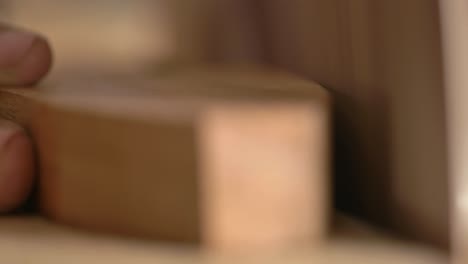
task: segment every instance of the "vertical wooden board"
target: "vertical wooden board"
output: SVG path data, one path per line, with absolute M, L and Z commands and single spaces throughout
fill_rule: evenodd
M 261 28 L 262 19 L 259 15 L 256 1 L 246 0 L 215 0 L 213 12 L 213 30 L 212 34 L 213 48 L 209 51 L 215 61 L 219 61 L 225 63 L 257 63 L 263 61 L 265 53 L 263 42 Z
M 453 255 L 454 263 L 460 264 L 468 262 L 468 198 L 468 185 L 467 162 L 466 158 L 468 154 L 467 141 L 468 126 L 467 117 L 467 105 L 466 100 L 468 96 L 466 87 L 468 83 L 466 71 L 468 67 L 468 33 L 466 25 L 468 25 L 468 2 L 457 0 L 451 1 L 439 1 L 441 16 L 441 22 L 443 41 L 443 51 L 444 57 L 447 115 L 449 142 L 450 194 L 452 223 L 451 228 L 451 234 L 453 238 Z
M 384 223 L 389 215 L 388 196 L 384 190 L 388 183 L 386 163 L 382 162 L 381 155 L 386 155 L 386 127 L 380 125 L 385 121 L 386 104 L 382 102 L 375 89 L 376 65 L 373 30 L 369 22 L 373 20 L 372 6 L 366 1 L 309 1 L 295 0 L 287 2 L 275 1 L 264 1 L 266 16 L 269 20 L 268 28 L 264 31 L 271 33 L 265 38 L 270 39 L 272 63 L 286 68 L 316 81 L 328 88 L 336 99 L 335 109 L 336 119 L 336 160 L 338 165 L 334 167 L 338 175 L 336 184 L 337 202 L 339 207 L 352 208 L 359 208 L 360 213 Z M 371 155 L 371 148 L 383 150 L 379 155 Z M 362 175 L 376 174 L 376 170 L 383 175 L 379 177 L 374 176 L 364 177 Z M 350 15 L 355 15 L 352 20 Z
M 166 11 L 165 26 L 171 41 L 172 49 L 166 62 L 172 65 L 160 65 L 164 67 L 169 66 L 176 66 L 181 63 L 200 63 L 210 59 L 211 57 L 210 51 L 214 48 L 212 39 L 216 22 L 214 19 L 215 5 L 216 1 L 210 0 L 161 0 L 160 4 Z M 156 5 L 152 8 L 159 8 Z
M 314 76 L 310 76 L 316 81 L 328 87 L 332 87 L 343 81 L 342 52 L 343 39 L 341 19 L 338 1 L 334 0 L 328 1 L 318 1 L 296 0 L 288 1 L 276 0 L 270 1 L 266 0 L 262 1 L 264 12 L 264 16 L 267 20 L 264 31 L 268 34 L 266 38 L 268 47 L 267 48 L 271 53 L 269 55 L 274 63 L 278 63 L 290 70 L 300 73 L 314 73 Z
M 344 196 L 338 196 L 338 205 L 350 209 L 375 221 L 395 227 L 408 235 L 446 247 L 448 243 L 449 210 L 444 101 L 439 22 L 437 1 L 418 0 L 414 1 L 372 1 L 368 0 L 350 1 L 299 0 L 287 1 L 264 1 L 266 13 L 270 23 L 266 31 L 270 33 L 272 62 L 287 68 L 317 81 L 332 91 L 336 98 L 338 171 L 336 190 Z
M 256 63 L 263 62 L 264 54 L 262 36 L 259 25 L 261 21 L 256 10 L 256 2 L 249 0 L 160 0 L 154 7 L 163 19 L 163 27 L 167 33 L 166 38 L 170 48 L 164 60 L 154 61 L 156 70 L 163 72 L 173 68 L 178 68 L 183 64 L 191 64 L 211 62 L 222 63 Z M 162 19 L 155 19 L 155 24 Z
M 446 134 L 443 72 L 439 13 L 437 1 L 382 1 L 375 5 L 377 14 L 376 18 L 377 28 L 379 61 L 381 73 L 379 77 L 380 89 L 384 90 L 387 96 L 385 99 L 388 103 L 389 153 L 390 175 L 390 206 L 392 214 L 391 219 L 393 226 L 414 237 L 426 240 L 448 248 L 449 244 L 449 202 Z

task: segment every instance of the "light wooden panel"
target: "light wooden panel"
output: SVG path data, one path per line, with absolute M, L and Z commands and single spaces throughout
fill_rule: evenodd
M 467 185 L 468 181 L 467 168 L 467 146 L 466 136 L 468 131 L 466 98 L 468 98 L 467 89 L 466 89 L 468 81 L 466 71 L 468 68 L 468 34 L 467 30 L 468 20 L 468 3 L 464 1 L 452 0 L 454 1 L 440 1 L 441 13 L 441 18 L 445 72 L 445 80 L 447 109 L 448 123 L 450 168 L 451 176 L 450 180 L 452 211 L 453 223 L 451 227 L 451 234 L 454 240 L 453 249 L 454 263 L 466 263 L 468 259 L 467 248 L 468 250 L 468 192 Z
M 339 223 L 336 233 L 330 241 L 319 250 L 310 245 L 296 249 L 243 255 L 235 254 L 213 254 L 209 252 L 200 252 L 193 248 L 177 244 L 157 243 L 145 241 L 126 240 L 114 237 L 105 237 L 72 229 L 60 227 L 38 218 L 28 218 L 13 217 L 0 219 L 0 252 L 3 261 L 13 264 L 33 263 L 42 264 L 68 263 L 72 264 L 77 263 L 138 263 L 142 264 L 151 263 L 172 263 L 176 264 L 201 263 L 221 264 L 236 263 L 281 263 L 304 264 L 308 263 L 331 264 L 361 263 L 378 264 L 444 264 L 448 262 L 448 257 L 439 251 L 395 239 L 349 218 L 343 218 Z

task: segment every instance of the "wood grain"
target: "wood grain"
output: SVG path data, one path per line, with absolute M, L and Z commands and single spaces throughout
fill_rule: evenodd
M 321 242 L 327 233 L 329 198 L 328 191 L 329 171 L 329 98 L 327 92 L 316 84 L 282 74 L 247 71 L 218 71 L 211 72 L 183 71 L 179 74 L 170 74 L 157 80 L 121 81 L 81 84 L 68 89 L 61 82 L 34 90 L 20 89 L 0 90 L 1 116 L 17 121 L 26 127 L 37 144 L 40 172 L 40 204 L 44 213 L 57 221 L 94 230 L 145 237 L 198 243 L 209 248 L 228 249 L 271 248 L 311 242 Z
M 402 234 L 447 248 L 450 243 L 450 203 L 446 116 L 445 107 L 444 72 L 439 13 L 439 0 L 391 1 L 353 0 L 349 1 L 299 0 L 286 1 L 278 0 L 262 1 L 267 22 L 266 29 L 272 63 L 314 80 L 330 89 L 336 100 L 336 179 L 337 206 L 365 217 L 377 223 L 399 230 Z

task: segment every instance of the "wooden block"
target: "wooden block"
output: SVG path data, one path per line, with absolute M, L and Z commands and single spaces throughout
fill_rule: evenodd
M 282 75 L 248 72 L 227 72 L 223 74 L 218 70 L 215 75 L 186 71 L 153 81 L 113 82 L 90 85 L 79 84 L 84 90 L 62 88 L 61 84 L 36 90 L 18 89 L 0 90 L 1 116 L 20 122 L 28 129 L 37 144 L 40 172 L 40 202 L 43 212 L 58 221 L 95 230 L 162 239 L 196 242 L 209 248 L 230 249 L 271 248 L 322 240 L 327 233 L 329 137 L 329 99 L 325 90 L 313 83 Z
M 63 263 L 65 259 L 69 264 L 82 263 L 96 264 L 105 263 L 138 263 L 142 264 L 157 263 L 195 264 L 212 263 L 221 264 L 244 263 L 275 264 L 291 263 L 304 264 L 314 263 L 329 264 L 364 263 L 375 264 L 445 264 L 449 262 L 447 254 L 439 250 L 397 239 L 351 218 L 345 217 L 340 220 L 332 237 L 323 247 L 317 248 L 311 245 L 307 245 L 299 249 L 290 249 L 273 252 L 241 255 L 235 254 L 211 254 L 194 250 L 190 247 L 180 247 L 169 244 L 111 238 L 65 228 L 53 224 L 36 217 L 28 218 L 13 217 L 0 219 L 0 253 L 4 262 L 11 263 L 24 263 L 33 262 L 39 264 L 50 264 Z
M 451 210 L 454 198 L 449 185 L 453 178 L 453 168 L 449 168 L 447 118 L 452 119 L 446 112 L 445 93 L 454 86 L 445 79 L 454 74 L 453 67 L 447 65 L 444 61 L 454 49 L 441 47 L 441 43 L 446 41 L 446 33 L 456 35 L 454 27 L 465 33 L 464 21 L 441 28 L 440 12 L 443 6 L 458 3 L 461 7 L 457 9 L 465 15 L 466 6 L 459 1 L 417 0 L 412 1 L 400 0 L 375 1 L 371 0 L 331 1 L 325 0 L 266 0 L 263 7 L 268 25 L 265 29 L 271 53 L 271 62 L 314 80 L 330 89 L 336 99 L 336 179 L 337 206 L 371 220 L 399 231 L 403 234 L 448 249 L 451 243 Z M 466 54 L 455 52 L 450 56 L 457 62 Z M 466 69 L 465 64 L 461 64 L 457 73 Z M 453 159 L 464 156 L 457 154 Z

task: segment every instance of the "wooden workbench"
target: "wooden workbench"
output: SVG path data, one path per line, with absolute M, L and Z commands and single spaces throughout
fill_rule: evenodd
M 404 242 L 378 232 L 366 226 L 359 222 L 346 217 L 341 217 L 337 222 L 336 232 L 327 244 L 319 248 L 307 247 L 271 254 L 229 255 L 214 255 L 207 252 L 199 252 L 194 248 L 181 244 L 166 244 L 158 242 L 127 239 L 96 234 L 57 225 L 38 217 L 11 216 L 0 218 L 0 255 L 3 263 L 16 264 L 33 263 L 38 264 L 73 263 L 85 263 L 92 264 L 111 263 L 115 264 L 130 263 L 148 264 L 153 263 L 189 264 L 200 263 L 220 264 L 241 263 L 292 263 L 303 264 L 308 263 L 331 264 L 353 263 L 370 264 L 441 264 L 448 263 L 448 256 L 437 250 L 415 244 Z

